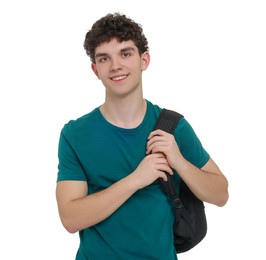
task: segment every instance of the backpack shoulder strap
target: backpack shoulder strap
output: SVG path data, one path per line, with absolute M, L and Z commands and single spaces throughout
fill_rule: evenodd
M 160 129 L 167 132 L 171 134 L 173 133 L 179 121 L 179 120 L 184 116 L 179 113 L 174 111 L 163 108 L 157 120 L 153 129 L 154 130 Z
M 179 121 L 183 116 L 183 115 L 177 112 L 163 108 L 157 120 L 153 129 L 154 130 L 160 129 L 167 132 L 171 134 L 173 134 L 174 131 Z M 176 209 L 182 207 L 182 204 L 177 193 L 174 185 L 173 180 L 171 175 L 167 174 L 167 182 L 163 181 L 162 179 L 158 179 L 160 184 L 161 188 L 172 201 Z

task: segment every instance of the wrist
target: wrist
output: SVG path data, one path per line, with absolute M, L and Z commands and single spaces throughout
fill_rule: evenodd
M 126 183 L 128 189 L 133 193 L 142 188 L 142 186 L 140 180 L 134 173 L 134 172 L 128 175 L 128 176 L 124 178 L 124 180 Z

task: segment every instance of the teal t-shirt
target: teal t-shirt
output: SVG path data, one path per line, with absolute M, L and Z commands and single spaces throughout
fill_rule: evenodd
M 70 180 L 88 181 L 89 195 L 104 189 L 133 172 L 145 156 L 147 138 L 153 127 L 162 108 L 147 101 L 147 111 L 141 124 L 133 129 L 126 129 L 115 126 L 106 121 L 98 108 L 78 119 L 71 121 L 63 127 L 60 137 L 58 157 L 59 155 L 58 176 L 57 181 Z M 106 219 L 98 224 L 80 231 L 80 245 L 77 253 L 76 260 L 106 260 L 147 260 L 151 259 L 164 260 L 172 260 L 177 259 L 174 247 L 172 226 L 174 222 L 174 216 L 170 202 L 163 193 L 157 180 L 154 183 L 138 191 L 129 198 L 122 206 Z M 204 149 L 192 128 L 185 118 L 182 118 L 174 132 L 175 138 L 184 157 L 199 168 L 203 167 L 209 159 L 209 155 Z M 178 185 L 179 176 L 175 173 L 175 180 Z

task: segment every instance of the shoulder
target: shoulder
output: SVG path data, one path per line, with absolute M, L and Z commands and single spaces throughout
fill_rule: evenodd
M 210 155 L 209 154 L 205 149 L 195 131 L 189 122 L 188 122 L 185 117 L 181 118 L 179 123 L 176 128 L 174 134 L 175 138 L 181 152 L 186 159 L 199 168 L 203 167 L 208 161 L 210 159 Z
M 179 122 L 175 130 L 174 134 L 177 138 L 178 140 L 194 136 L 196 136 L 196 134 L 192 126 L 186 118 L 184 115 L 179 121 Z
M 69 135 L 76 132 L 81 132 L 87 129 L 91 129 L 92 128 L 91 126 L 96 123 L 99 118 L 98 112 L 99 114 L 99 110 L 100 109 L 96 108 L 95 109 L 84 115 L 83 115 L 76 119 L 72 119 L 67 122 L 63 127 L 62 129 L 62 133 L 66 135 Z
M 157 109 L 158 117 L 162 110 L 167 121 L 173 120 L 171 121 L 177 122 L 177 124 L 173 133 L 178 142 L 183 141 L 188 138 L 195 138 L 196 136 L 195 132 L 191 125 L 183 114 L 182 112 L 175 110 L 167 108 L 161 109 L 162 108 Z

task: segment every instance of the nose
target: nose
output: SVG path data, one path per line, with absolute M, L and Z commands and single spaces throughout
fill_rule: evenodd
M 116 71 L 121 69 L 122 67 L 120 60 L 117 58 L 113 59 L 112 58 L 110 69 L 112 71 Z

